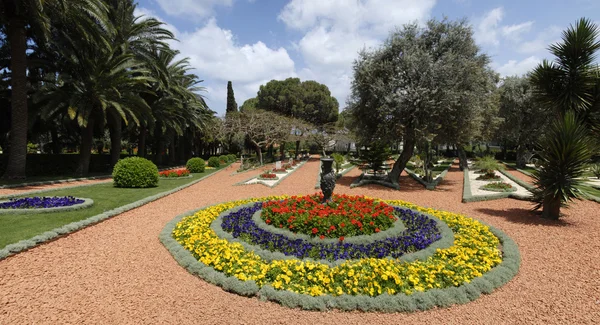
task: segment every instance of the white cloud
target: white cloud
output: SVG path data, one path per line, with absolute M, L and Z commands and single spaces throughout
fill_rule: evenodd
M 502 35 L 506 38 L 511 40 L 516 41 L 520 40 L 522 35 L 525 33 L 529 32 L 534 23 L 533 21 L 529 21 L 519 24 L 511 25 L 502 27 Z
M 551 26 L 538 33 L 534 39 L 520 43 L 516 50 L 520 53 L 531 54 L 535 53 L 545 52 L 549 45 L 556 42 L 560 41 L 560 36 L 562 28 L 555 26 Z
M 541 59 L 535 56 L 531 56 L 520 61 L 514 60 L 510 60 L 506 63 L 496 68 L 496 70 L 502 77 L 518 75 L 519 76 L 523 75 L 530 71 L 538 65 L 541 61 Z
M 283 79 L 296 76 L 294 63 L 284 48 L 270 48 L 261 41 L 251 44 L 238 44 L 232 31 L 220 28 L 215 18 L 210 18 L 204 25 L 191 32 L 181 32 L 168 23 L 165 27 L 174 32 L 179 42 L 172 42 L 171 46 L 181 52 L 180 57 L 189 57 L 191 65 L 200 79 L 207 80 L 201 84 L 207 91 L 205 95 L 210 108 L 221 114 L 225 112 L 226 89 L 227 81 L 232 81 L 237 102 L 240 106 L 244 100 L 255 96 L 260 86 L 273 79 Z M 142 14 L 164 21 L 150 10 L 143 8 L 138 8 L 134 14 L 138 15 Z
M 499 25 L 503 18 L 504 14 L 504 9 L 501 7 L 490 10 L 477 25 L 476 27 L 474 36 L 478 43 L 483 44 L 490 44 L 495 46 L 499 46 L 499 41 L 498 37 L 499 31 Z
M 233 5 L 233 0 L 153 0 L 158 3 L 162 10 L 167 14 L 173 16 L 185 16 L 189 18 L 194 18 L 198 20 L 209 16 L 213 14 L 213 8 L 218 5 L 229 7 Z
M 293 48 L 299 51 L 307 66 L 297 73 L 303 80 L 312 79 L 327 85 L 343 107 L 349 93 L 352 76 L 352 63 L 361 49 L 376 46 L 385 38 L 394 27 L 411 22 L 427 20 L 436 0 L 425 0 L 417 2 L 409 0 L 331 0 L 327 1 L 317 0 L 292 0 L 283 9 L 278 18 L 289 28 L 304 32 L 304 36 L 297 42 L 293 43 Z

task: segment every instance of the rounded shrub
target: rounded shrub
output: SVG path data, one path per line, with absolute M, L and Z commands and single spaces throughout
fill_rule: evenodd
M 219 161 L 224 164 L 227 164 L 229 161 L 229 157 L 226 155 L 223 155 L 219 156 Z
M 216 168 L 220 167 L 220 161 L 219 157 L 213 156 L 214 157 L 210 157 L 208 161 L 208 166 Z
M 237 161 L 237 156 L 234 154 L 230 154 L 228 155 L 229 161 L 229 162 L 233 162 Z
M 205 171 L 206 163 L 202 158 L 195 157 L 188 160 L 186 164 L 186 168 L 192 173 L 201 173 Z
M 124 188 L 145 188 L 158 186 L 159 175 L 157 166 L 152 162 L 146 159 L 139 157 L 130 157 L 118 161 L 113 170 L 113 175 L 114 186 Z

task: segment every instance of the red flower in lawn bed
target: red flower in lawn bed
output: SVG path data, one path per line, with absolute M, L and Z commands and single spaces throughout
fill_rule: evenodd
M 259 176 L 259 178 L 264 179 L 277 179 L 277 175 L 276 175 L 272 173 L 267 171 L 268 172 L 265 172 Z
M 287 170 L 284 168 L 278 168 L 280 169 L 274 168 L 272 171 L 272 172 L 277 173 L 287 173 Z
M 295 232 L 317 237 L 340 238 L 351 236 L 372 234 L 390 228 L 397 219 L 393 207 L 382 202 L 360 196 L 333 195 L 331 203 L 321 204 L 323 198 L 322 194 L 301 196 L 294 196 L 282 201 L 271 201 L 263 203 L 262 219 L 273 224 L 292 226 Z
M 168 177 L 172 178 L 177 177 L 185 177 L 190 175 L 190 171 L 185 168 L 181 168 L 183 169 L 168 170 L 159 172 L 159 176 L 162 177 Z

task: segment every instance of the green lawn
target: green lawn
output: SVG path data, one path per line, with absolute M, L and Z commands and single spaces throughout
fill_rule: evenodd
M 52 181 L 68 179 L 81 178 L 81 176 L 67 175 L 55 175 L 51 176 L 39 176 L 27 177 L 24 181 L 23 179 L 7 180 L 0 179 L 0 186 L 7 185 L 12 185 L 26 183 L 43 182 L 48 181 Z M 103 173 L 91 173 L 85 177 L 90 177 L 103 176 L 110 175 L 105 172 Z
M 70 196 L 89 198 L 94 199 L 94 205 L 90 208 L 74 211 L 42 214 L 20 215 L 0 215 L 0 249 L 9 244 L 33 237 L 46 231 L 77 221 L 90 217 L 162 192 L 168 191 L 177 187 L 191 182 L 199 178 L 215 172 L 221 169 L 213 169 L 197 174 L 193 174 L 193 177 L 174 180 L 159 180 L 159 187 L 143 189 L 134 189 L 114 188 L 112 182 L 69 189 L 58 190 L 39 194 L 45 196 Z
M 517 169 L 516 164 L 516 162 L 512 162 L 505 161 L 501 162 L 503 163 L 509 167 L 513 169 Z M 535 168 L 526 166 L 525 168 L 521 168 L 521 170 L 523 170 L 527 172 L 532 173 L 536 170 Z

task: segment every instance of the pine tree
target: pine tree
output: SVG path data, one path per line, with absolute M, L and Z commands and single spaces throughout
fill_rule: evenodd
M 238 106 L 235 100 L 234 92 L 232 86 L 232 82 L 228 80 L 227 91 L 227 100 L 226 113 L 235 112 L 239 111 L 238 110 Z

